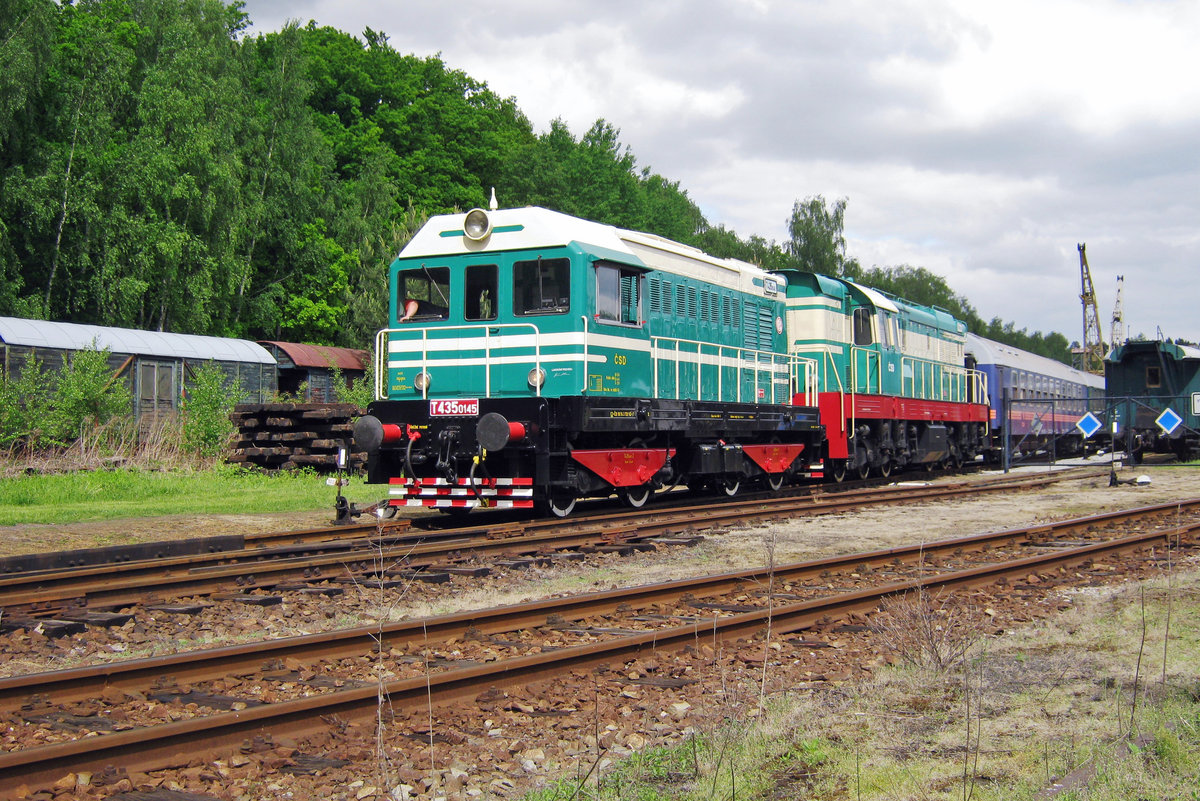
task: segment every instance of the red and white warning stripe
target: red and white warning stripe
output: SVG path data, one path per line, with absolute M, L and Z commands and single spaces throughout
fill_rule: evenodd
M 468 478 L 461 478 L 451 482 L 443 478 L 390 478 L 389 495 L 394 496 L 388 503 L 392 506 L 421 506 L 433 508 L 532 508 L 533 478 L 478 478 L 473 482 Z

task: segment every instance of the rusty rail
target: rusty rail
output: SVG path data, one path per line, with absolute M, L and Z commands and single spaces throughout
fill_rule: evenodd
M 699 623 L 624 636 L 612 640 L 386 683 L 380 687 L 363 687 L 185 721 L 86 738 L 0 755 L 0 792 L 10 794 L 19 786 L 45 787 L 71 771 L 99 771 L 112 763 L 143 771 L 185 764 L 202 748 L 207 752 L 235 749 L 248 737 L 265 734 L 280 742 L 296 741 L 326 729 L 329 715 L 345 720 L 368 720 L 376 717 L 381 689 L 394 710 L 410 704 L 442 704 L 473 697 L 489 686 L 510 687 L 549 678 L 564 671 L 578 670 L 632 658 L 648 651 L 673 651 L 695 642 L 697 635 L 722 640 L 754 635 L 770 620 L 773 632 L 786 633 L 808 627 L 820 619 L 873 610 L 885 597 L 923 587 L 931 589 L 980 586 L 1042 570 L 1082 565 L 1106 555 L 1144 549 L 1162 541 L 1170 542 L 1200 530 L 1200 523 L 1148 532 L 1040 555 L 811 600 L 706 620 L 700 630 Z M 558 600 L 472 613 L 475 625 L 492 626 L 505 614 L 515 614 L 516 626 L 543 625 L 549 608 L 562 615 L 565 604 L 575 603 L 571 616 L 630 602 L 628 593 L 679 592 L 695 580 L 632 589 L 595 594 L 570 601 Z M 933 549 L 982 547 L 1023 536 L 1025 540 L 1131 518 L 1173 511 L 1181 504 L 1166 504 L 915 547 L 926 555 Z M 858 565 L 871 558 L 894 559 L 903 548 L 837 558 L 835 564 Z M 729 583 L 764 579 L 764 570 L 725 574 L 700 580 Z M 461 614 L 397 625 L 444 633 L 438 626 Z M 24 678 L 27 687 L 52 688 L 54 673 Z M 777 579 L 792 569 L 813 569 L 819 562 L 774 569 Z M 178 664 L 199 659 L 199 654 L 177 656 Z M 258 644 L 258 662 L 270 657 L 263 648 L 269 644 Z M 108 680 L 129 669 L 114 664 Z M 1182 505 L 1193 509 L 1200 499 Z M 2 682 L 11 689 L 15 679 Z M 513 621 L 499 625 L 515 627 Z

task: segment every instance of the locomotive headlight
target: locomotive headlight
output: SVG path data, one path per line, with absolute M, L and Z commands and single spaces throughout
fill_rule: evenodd
M 490 234 L 492 229 L 491 222 L 486 212 L 478 207 L 468 212 L 464 219 L 464 233 L 467 238 L 473 241 L 480 242 L 487 238 Z
M 427 372 L 421 371 L 415 377 L 413 383 L 416 389 L 423 392 L 428 388 L 431 382 L 431 377 Z
M 540 368 L 534 368 L 529 371 L 527 378 L 528 384 L 535 389 L 539 389 L 545 384 L 546 374 L 544 370 Z

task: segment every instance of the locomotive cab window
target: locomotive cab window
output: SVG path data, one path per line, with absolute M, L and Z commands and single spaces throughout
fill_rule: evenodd
M 469 321 L 483 321 L 497 319 L 497 265 L 471 265 L 466 268 L 465 277 L 464 318 Z
M 596 316 L 597 321 L 628 325 L 640 325 L 642 320 L 641 307 L 642 288 L 640 271 L 624 266 L 598 263 L 595 267 L 596 285 Z
M 873 344 L 874 340 L 872 330 L 872 316 L 871 309 L 864 307 L 859 307 L 854 310 L 853 319 L 853 343 L 857 346 L 868 346 Z
M 518 316 L 566 313 L 570 306 L 570 261 L 566 258 L 537 259 L 513 262 L 513 313 Z
M 1159 366 L 1154 365 L 1146 366 L 1146 386 L 1156 388 L 1161 387 L 1161 370 Z
M 423 267 L 401 271 L 398 275 L 397 296 L 400 300 L 397 308 L 398 322 L 441 320 L 447 319 L 450 304 L 449 299 L 449 268 L 445 267 Z

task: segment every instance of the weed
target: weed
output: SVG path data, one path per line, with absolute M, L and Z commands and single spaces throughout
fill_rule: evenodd
M 972 606 L 959 601 L 951 594 L 935 598 L 930 597 L 923 586 L 884 603 L 883 608 L 884 613 L 877 622 L 883 641 L 902 661 L 918 667 L 931 668 L 938 672 L 945 672 L 957 666 L 981 635 Z
M 186 449 L 203 457 L 215 457 L 225 452 L 236 430 L 229 416 L 237 399 L 234 391 L 227 386 L 225 374 L 215 362 L 208 362 L 193 372 L 181 406 L 182 416 L 183 442 Z

